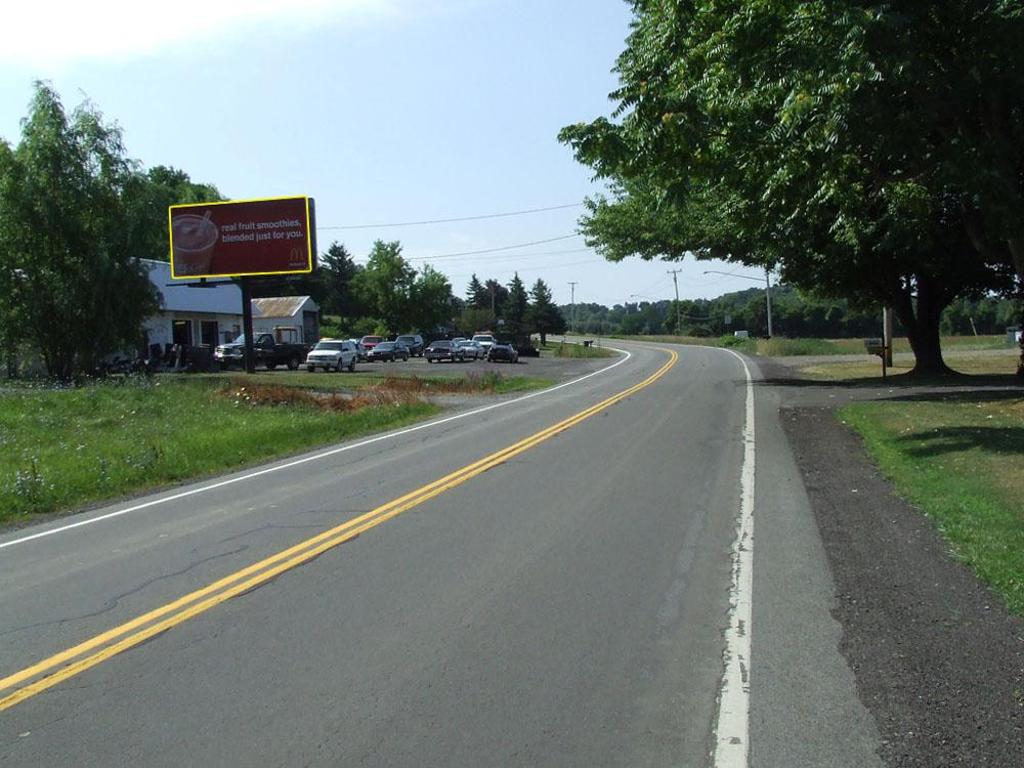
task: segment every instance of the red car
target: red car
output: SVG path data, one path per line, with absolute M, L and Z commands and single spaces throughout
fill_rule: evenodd
M 371 350 L 378 344 L 384 341 L 383 337 L 374 335 L 365 335 L 360 341 L 367 353 Z

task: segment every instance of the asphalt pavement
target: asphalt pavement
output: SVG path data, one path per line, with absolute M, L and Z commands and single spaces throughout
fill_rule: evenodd
M 0 764 L 7 766 L 92 765 L 648 766 L 712 764 L 740 491 L 746 382 L 739 358 L 721 349 L 676 347 L 678 362 L 646 387 L 630 391 L 671 360 L 665 347 L 621 342 L 629 357 L 573 363 L 587 377 L 553 390 L 491 402 L 485 410 L 448 414 L 423 426 L 118 504 L 0 536 L 0 674 L 7 682 L 2 698 L 58 673 L 60 679 L 0 711 Z M 838 647 L 840 628 L 829 611 L 835 590 L 808 502 L 769 392 L 756 391 L 757 447 L 754 554 L 753 654 L 749 664 L 751 765 L 876 765 L 879 737 Z M 265 560 L 293 546 L 304 560 L 277 572 Z M 304 541 L 339 527 L 344 531 L 320 551 Z M 251 583 L 236 574 L 256 564 L 262 575 Z M 587 409 L 627 390 L 628 394 L 605 408 Z

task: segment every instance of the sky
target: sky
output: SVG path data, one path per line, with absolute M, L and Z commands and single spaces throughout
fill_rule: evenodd
M 306 194 L 316 199 L 319 250 L 338 240 L 362 263 L 376 239 L 401 242 L 404 255 L 417 269 L 428 263 L 448 276 L 455 294 L 463 297 L 472 274 L 507 284 L 517 271 L 528 287 L 542 277 L 559 303 L 594 302 L 606 305 L 674 298 L 672 269 L 678 269 L 679 298 L 707 298 L 755 286 L 756 272 L 723 262 L 606 261 L 587 246 L 577 230 L 583 199 L 605 189 L 556 137 L 561 126 L 610 115 L 615 105 L 607 98 L 618 82 L 611 70 L 629 32 L 630 8 L 623 0 L 183 0 L 167 5 L 108 0 L 86 3 L 39 0 L 7 8 L 0 38 L 0 137 L 16 144 L 36 79 L 50 81 L 69 111 L 86 99 L 123 130 L 126 152 L 146 166 L 169 165 L 185 170 L 194 181 L 214 184 L 232 200 Z M 737 273 L 749 278 L 704 273 L 706 269 Z

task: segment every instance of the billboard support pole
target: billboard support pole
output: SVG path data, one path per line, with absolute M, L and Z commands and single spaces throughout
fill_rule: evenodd
M 255 374 L 255 358 L 252 315 L 250 278 L 244 276 L 239 278 L 242 297 L 243 332 L 245 339 L 245 369 L 248 374 Z

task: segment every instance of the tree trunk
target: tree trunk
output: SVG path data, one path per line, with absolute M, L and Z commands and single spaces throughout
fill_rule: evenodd
M 1024 242 L 1019 238 L 1009 238 L 1007 242 L 1018 278 L 1020 287 L 1024 290 Z M 1020 330 L 1021 330 L 1020 348 L 1021 352 L 1018 362 L 1017 375 L 1024 378 L 1024 298 L 1022 298 Z
M 941 294 L 927 277 L 918 276 L 916 281 L 917 295 L 916 303 L 912 301 L 909 293 L 901 293 L 900 300 L 894 303 L 894 311 L 907 332 L 909 342 L 915 357 L 915 364 L 909 375 L 917 377 L 945 376 L 954 373 L 945 363 L 942 355 L 939 329 L 941 314 L 948 302 L 943 299 Z
M 1024 378 L 1024 301 L 1022 301 L 1021 314 L 1021 321 L 1019 326 L 1020 334 L 1020 339 L 1019 343 L 1020 351 L 1020 356 L 1018 361 L 1017 376 L 1023 378 Z

